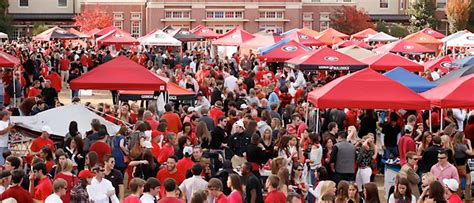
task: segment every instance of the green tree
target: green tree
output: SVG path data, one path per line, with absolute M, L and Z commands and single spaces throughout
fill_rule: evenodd
M 388 34 L 389 32 L 389 30 L 386 23 L 384 22 L 386 21 L 379 20 L 376 24 L 375 28 L 377 32 L 383 32 Z
M 393 24 L 390 29 L 390 33 L 389 34 L 393 36 L 398 38 L 402 38 L 408 35 L 409 33 L 408 29 L 405 27 L 401 25 L 397 24 Z
M 408 8 L 408 13 L 410 17 L 410 25 L 409 30 L 412 32 L 416 32 L 422 29 L 427 27 L 434 28 L 438 25 L 439 22 L 437 18 L 436 20 L 435 13 L 436 9 L 435 2 L 431 0 L 418 0 L 409 10 Z
M 33 26 L 32 32 L 33 36 L 37 35 L 49 29 L 44 23 L 35 23 Z
M 9 7 L 8 1 L 6 0 L 0 0 L 0 32 L 6 33 L 6 34 L 10 35 L 13 29 L 12 25 L 12 21 L 11 17 L 7 15 L 8 5 Z

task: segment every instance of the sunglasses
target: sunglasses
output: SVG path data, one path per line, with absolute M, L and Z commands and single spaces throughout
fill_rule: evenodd
M 297 169 L 297 171 L 303 171 L 303 169 Z

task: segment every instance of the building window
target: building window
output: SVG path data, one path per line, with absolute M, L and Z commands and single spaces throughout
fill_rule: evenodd
M 388 8 L 388 0 L 380 0 L 380 6 L 378 7 L 383 8 Z
M 439 9 L 443 9 L 447 6 L 446 5 L 447 0 L 437 0 L 436 3 L 436 8 Z
M 400 0 L 400 10 L 403 10 L 405 6 L 405 1 L 404 0 Z
M 14 30 L 12 34 L 12 38 L 13 40 L 17 40 L 22 37 L 24 37 L 24 33 L 22 28 L 18 28 Z
M 241 11 L 209 11 L 208 13 L 207 11 L 206 17 L 209 19 L 242 19 L 243 17 L 243 12 Z
M 58 0 L 58 7 L 67 7 L 67 1 L 69 0 Z
M 28 7 L 29 5 L 29 0 L 20 0 L 19 2 L 19 6 L 22 7 Z
M 351 0 L 343 0 L 344 3 L 351 3 L 353 1 Z
M 323 31 L 329 28 L 330 16 L 329 18 L 330 14 L 328 13 L 321 13 L 320 16 L 320 31 Z
M 168 19 L 189 19 L 191 15 L 190 16 L 190 11 L 166 11 L 165 14 L 165 18 Z
M 265 19 L 283 19 L 284 17 L 284 12 L 282 11 L 267 11 L 263 12 L 260 12 L 260 18 Z
M 310 21 L 307 21 L 303 22 L 303 28 L 312 29 L 312 22 Z
M 259 27 L 259 31 L 263 31 L 272 32 L 278 34 L 280 34 L 284 32 L 283 26 L 279 25 L 269 24 L 261 24 Z
M 131 32 L 132 37 L 137 38 L 141 36 L 141 13 L 131 13 Z
M 123 25 L 124 15 L 122 12 L 114 12 L 113 15 L 113 24 L 116 28 L 123 29 Z
M 216 32 L 218 34 L 222 34 L 226 33 L 235 27 L 235 25 L 213 25 L 215 26 L 211 26 L 215 33 Z

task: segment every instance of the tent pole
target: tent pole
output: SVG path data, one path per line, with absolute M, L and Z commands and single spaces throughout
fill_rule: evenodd
M 317 110 L 316 115 L 317 113 L 316 118 L 316 131 L 315 129 L 316 133 L 319 133 L 319 116 L 320 110 L 318 107 Z
M 13 97 L 14 98 L 13 103 L 13 107 L 16 107 L 16 94 L 15 79 L 15 69 L 13 69 L 12 76 L 13 93 L 14 94 Z
M 306 114 L 305 121 L 306 126 L 308 126 L 309 121 L 308 116 L 309 118 L 309 103 L 307 103 L 305 110 L 305 116 Z
M 441 112 L 440 115 L 441 113 L 440 118 L 440 130 L 443 130 L 443 116 L 444 118 L 443 113 L 443 108 L 441 108 Z
M 432 111 L 430 108 L 429 113 L 429 125 L 430 131 L 432 134 L 432 120 L 431 115 Z

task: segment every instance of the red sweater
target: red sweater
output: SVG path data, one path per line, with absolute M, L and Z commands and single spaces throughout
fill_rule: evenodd
M 276 190 L 275 190 L 268 193 L 266 199 L 265 198 L 265 203 L 286 203 L 286 198 L 283 192 Z
M 411 135 L 406 134 L 400 138 L 398 147 L 400 156 L 400 165 L 403 166 L 406 162 L 405 154 L 410 151 L 416 152 L 416 144 L 414 140 L 411 136 Z

